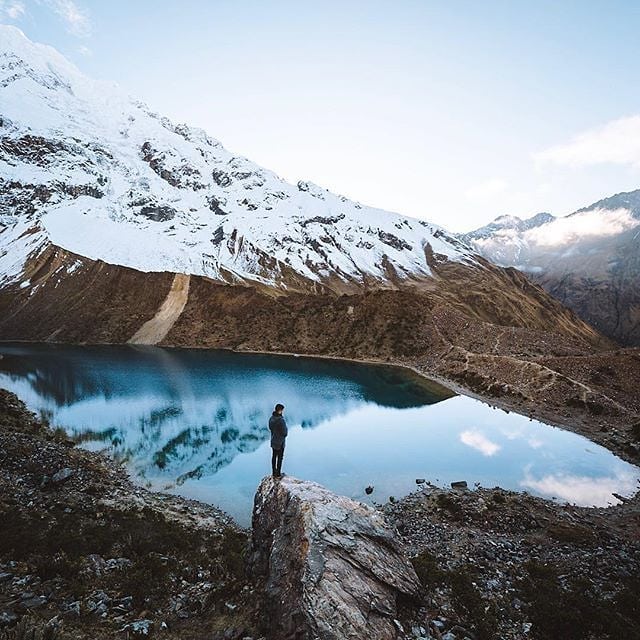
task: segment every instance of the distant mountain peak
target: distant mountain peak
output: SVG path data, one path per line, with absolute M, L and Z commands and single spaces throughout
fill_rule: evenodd
M 579 209 L 571 215 L 574 215 L 588 211 L 599 210 L 608 210 L 627 209 L 633 217 L 640 220 L 640 189 L 628 192 L 621 192 L 600 200 L 586 207 Z
M 513 217 L 505 221 L 503 215 L 489 224 L 460 236 L 487 259 L 501 266 L 515 266 L 537 280 L 551 293 L 606 335 L 627 344 L 640 345 L 640 326 L 636 320 L 640 315 L 640 260 L 640 190 L 621 193 L 602 199 L 567 216 L 557 218 L 548 213 L 539 213 L 523 221 Z

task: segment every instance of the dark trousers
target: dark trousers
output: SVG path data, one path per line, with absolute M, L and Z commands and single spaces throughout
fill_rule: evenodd
M 273 475 L 279 475 L 281 472 L 282 463 L 284 454 L 284 445 L 279 449 L 272 448 L 272 471 Z

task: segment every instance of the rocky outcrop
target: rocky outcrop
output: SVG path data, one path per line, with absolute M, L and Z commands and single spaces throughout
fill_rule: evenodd
M 395 536 L 380 513 L 365 505 L 332 493 L 315 483 L 290 477 L 279 479 L 268 477 L 261 482 L 255 497 L 251 564 L 255 573 L 266 577 L 266 606 L 273 636 L 284 639 L 317 639 L 328 640 L 350 638 L 389 639 L 398 637 L 398 623 L 394 622 L 400 601 L 418 599 L 421 588 L 418 579 Z

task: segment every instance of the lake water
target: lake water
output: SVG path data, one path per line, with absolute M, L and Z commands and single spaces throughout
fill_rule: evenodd
M 581 436 L 452 393 L 400 369 L 326 360 L 197 350 L 125 346 L 94 347 L 0 344 L 0 386 L 17 393 L 33 411 L 48 418 L 53 427 L 62 427 L 87 449 L 103 450 L 126 463 L 134 479 L 144 485 L 214 503 L 245 525 L 249 523 L 254 493 L 261 478 L 271 471 L 267 422 L 275 402 L 283 402 L 289 429 L 283 472 L 319 482 L 334 491 L 367 502 L 385 502 L 391 495 L 401 497 L 416 489 L 416 477 L 444 486 L 458 479 L 488 487 L 498 486 L 582 505 L 604 505 L 617 502 L 611 492 L 629 495 L 639 488 L 640 470 Z M 375 487 L 372 496 L 365 495 L 367 485 Z

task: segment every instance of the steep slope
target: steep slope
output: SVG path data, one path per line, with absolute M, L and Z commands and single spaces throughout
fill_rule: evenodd
M 244 158 L 234 156 L 204 132 L 173 124 L 111 86 L 89 80 L 52 48 L 32 43 L 16 28 L 0 27 L 0 80 L 2 112 L 0 119 L 0 308 L 5 312 L 0 327 L 4 337 L 77 341 L 158 342 L 164 339 L 188 303 L 188 287 L 172 293 L 173 274 L 206 278 L 219 283 L 257 287 L 273 296 L 288 293 L 358 293 L 373 288 L 414 288 L 430 291 L 490 322 L 559 330 L 591 341 L 597 336 L 544 296 L 476 256 L 469 247 L 433 224 L 362 206 L 303 181 L 293 186 Z
M 475 247 L 482 255 L 499 265 L 516 267 L 524 271 L 554 296 L 603 333 L 623 344 L 640 346 L 640 190 L 618 194 L 595 203 L 563 218 L 554 218 L 548 214 L 540 214 L 528 220 L 509 217 L 506 225 L 504 215 L 491 224 L 464 235 L 462 239 Z
M 53 49 L 32 43 L 16 28 L 0 27 L 0 89 L 2 93 L 0 131 L 0 225 L 0 283 L 8 284 L 22 279 L 26 257 L 35 257 L 52 244 L 83 257 L 149 272 L 176 272 L 204 276 L 230 283 L 260 283 L 287 290 L 350 289 L 372 283 L 381 284 L 430 276 L 425 248 L 454 260 L 473 263 L 473 253 L 458 240 L 434 225 L 363 206 L 304 181 L 292 186 L 269 171 L 231 153 L 202 131 L 171 123 L 120 92 L 116 87 L 88 79 Z M 29 280 L 21 280 L 24 288 L 30 288 Z

